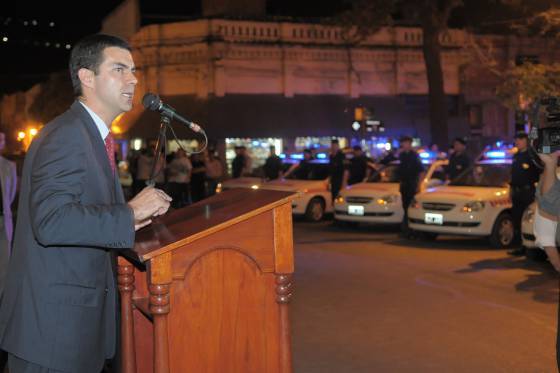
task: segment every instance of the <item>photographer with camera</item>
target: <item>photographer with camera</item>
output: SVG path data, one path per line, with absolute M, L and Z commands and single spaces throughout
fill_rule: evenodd
M 559 273 L 560 271 L 560 259 L 556 245 L 558 232 L 557 227 L 558 216 L 560 216 L 560 182 L 556 175 L 560 154 L 560 150 L 550 154 L 538 154 L 544 166 L 544 170 L 536 194 L 538 205 L 534 220 L 534 229 L 537 245 L 543 248 L 546 252 L 550 262 Z M 557 338 L 556 353 L 558 369 L 560 370 L 560 336 L 557 329 Z M 560 324 L 560 311 L 558 317 Z

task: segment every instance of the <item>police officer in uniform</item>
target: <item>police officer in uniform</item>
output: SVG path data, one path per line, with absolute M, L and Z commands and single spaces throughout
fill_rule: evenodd
M 446 170 L 448 180 L 452 180 L 462 173 L 463 171 L 467 169 L 471 166 L 472 162 L 470 158 L 466 153 L 466 141 L 461 138 L 455 138 L 453 144 L 453 152 L 449 159 L 449 163 Z
M 398 174 L 400 182 L 400 189 L 402 204 L 404 211 L 404 217 L 401 226 L 402 234 L 407 236 L 411 233 L 408 227 L 408 217 L 407 210 L 415 195 L 418 191 L 419 182 L 423 171 L 423 167 L 420 159 L 416 151 L 412 147 L 412 138 L 408 136 L 405 136 L 400 139 L 400 145 L 399 158 L 400 163 L 398 169 Z
M 349 160 L 347 180 L 347 185 L 351 185 L 362 182 L 367 180 L 370 174 L 369 164 L 371 164 L 371 160 L 365 155 L 361 147 L 357 145 L 353 147 L 353 158 Z
M 338 195 L 342 187 L 344 179 L 345 165 L 345 156 L 340 149 L 339 142 L 336 138 L 331 141 L 331 146 L 329 160 L 329 180 L 332 199 L 333 201 Z
M 510 191 L 512 203 L 512 216 L 514 223 L 516 238 L 517 242 L 519 242 L 521 231 L 521 224 L 522 216 L 527 207 L 534 201 L 535 195 L 535 188 L 540 176 L 541 170 L 536 164 L 529 153 L 528 138 L 527 133 L 521 132 L 515 135 L 515 145 L 518 151 L 514 156 L 512 162 L 511 187 Z M 508 254 L 513 255 L 524 255 L 526 250 L 522 247 L 509 251 Z

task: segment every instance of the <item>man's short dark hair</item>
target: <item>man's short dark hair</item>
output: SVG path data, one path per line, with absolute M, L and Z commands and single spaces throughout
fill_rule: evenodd
M 331 142 L 331 144 L 337 144 L 338 145 L 339 144 L 339 140 L 337 139 L 332 139 Z
M 467 143 L 465 139 L 460 137 L 456 137 L 454 140 L 454 142 L 458 142 L 465 146 L 466 146 Z
M 408 136 L 402 136 L 401 138 L 400 136 L 399 142 L 411 142 L 411 144 L 413 140 L 412 137 Z
M 85 68 L 91 70 L 97 75 L 99 71 L 99 67 L 103 61 L 105 48 L 116 47 L 131 51 L 130 45 L 124 40 L 114 36 L 103 34 L 95 34 L 84 38 L 75 44 L 71 52 L 69 64 L 70 75 L 75 96 L 77 97 L 82 95 L 82 91 L 81 82 L 79 78 L 78 73 L 81 68 Z
M 353 150 L 356 151 L 362 151 L 362 147 L 358 145 L 354 145 L 356 146 L 353 146 Z
M 514 139 L 528 139 L 528 135 L 524 132 L 517 132 L 514 137 Z
M 308 153 L 308 154 L 312 155 L 312 151 L 311 150 L 306 148 L 306 149 L 303 150 L 304 153 Z

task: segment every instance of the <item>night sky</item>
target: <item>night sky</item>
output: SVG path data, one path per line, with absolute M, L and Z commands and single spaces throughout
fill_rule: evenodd
M 30 88 L 33 84 L 45 80 L 50 72 L 66 69 L 69 53 L 67 47 L 86 35 L 100 31 L 102 19 L 122 1 L 118 0 L 103 0 L 91 2 L 45 1 L 37 2 L 16 0 L 9 5 L 4 1 L 0 10 L 0 95 Z M 198 17 L 201 13 L 201 2 L 194 0 L 161 0 L 155 1 L 139 0 L 143 25 L 181 20 Z M 305 2 L 305 7 L 301 7 L 302 2 L 298 0 L 268 0 L 266 9 L 270 15 L 292 15 L 300 17 L 319 17 L 333 14 L 343 6 L 341 0 L 309 0 Z
M 52 1 L 33 2 L 24 0 L 16 0 L 8 4 L 6 0 L 0 9 L 0 95 L 30 88 L 35 83 L 46 80 L 49 73 L 66 69 L 69 51 L 66 46 L 71 45 L 84 36 L 99 31 L 102 19 L 122 1 L 120 0 L 100 0 L 92 3 L 84 2 Z M 330 16 L 348 7 L 348 0 L 267 0 L 267 15 L 272 16 L 290 16 L 306 19 Z M 201 13 L 201 0 L 150 0 L 139 0 L 143 24 L 170 22 L 199 17 Z M 465 0 L 465 7 L 456 11 L 452 19 L 452 26 L 458 27 L 482 25 L 486 22 L 485 18 L 507 19 L 515 16 L 504 11 L 496 0 Z M 533 0 L 539 2 L 546 0 Z

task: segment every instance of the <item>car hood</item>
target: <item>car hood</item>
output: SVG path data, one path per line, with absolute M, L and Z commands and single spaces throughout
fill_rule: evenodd
M 399 183 L 372 183 L 362 182 L 364 183 L 359 183 L 349 186 L 342 190 L 340 194 L 343 196 L 380 196 L 392 194 L 399 194 Z
M 327 191 L 327 180 L 302 180 L 284 179 L 280 179 L 264 183 L 261 187 L 263 189 L 284 191 L 297 192 L 320 191 Z
M 254 188 L 254 186 L 259 186 L 263 184 L 263 180 L 261 178 L 253 177 L 243 177 L 239 178 L 236 178 L 227 180 L 223 182 L 222 183 L 222 187 L 225 188 Z
M 502 187 L 471 187 L 449 186 L 441 186 L 443 187 L 430 188 L 426 191 L 415 196 L 417 201 L 422 202 L 451 202 L 449 203 L 476 201 L 501 201 L 505 202 L 509 201 L 509 189 Z

